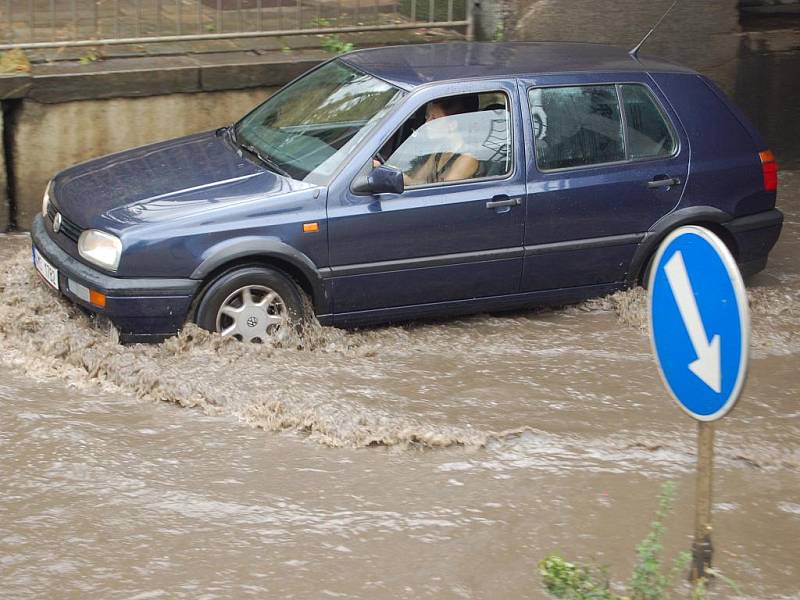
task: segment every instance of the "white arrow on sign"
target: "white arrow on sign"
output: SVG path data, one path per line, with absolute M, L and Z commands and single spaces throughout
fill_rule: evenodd
M 695 297 L 687 272 L 686 266 L 681 252 L 677 251 L 666 263 L 664 269 L 678 307 L 679 311 L 692 343 L 697 359 L 688 365 L 689 369 L 716 393 L 721 393 L 721 371 L 720 340 L 719 335 L 714 335 L 713 339 L 709 342 L 700 314 Z

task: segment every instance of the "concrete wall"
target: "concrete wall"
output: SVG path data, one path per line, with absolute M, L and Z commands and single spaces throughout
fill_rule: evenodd
M 670 5 L 673 0 L 618 0 L 595 2 L 584 0 L 510 0 L 516 3 L 516 19 L 508 34 L 514 39 L 531 41 L 536 40 L 581 41 L 613 44 L 629 48 L 635 46 Z M 651 37 L 643 51 L 689 66 L 711 77 L 728 92 L 734 90 L 736 75 L 736 58 L 739 46 L 739 16 L 737 0 L 682 0 Z
M 2 110 L 0 110 L 0 233 L 6 231 L 9 227 L 10 214 L 8 194 L 8 184 L 6 180 L 6 168 L 2 146 L 4 120 Z
M 47 183 L 55 173 L 71 165 L 105 154 L 165 139 L 216 128 L 230 123 L 264 100 L 274 90 L 262 88 L 224 92 L 184 93 L 148 97 L 74 101 L 58 104 L 42 104 L 32 100 L 23 100 L 16 114 L 11 156 L 16 182 L 17 228 L 28 229 L 34 215 L 40 210 L 42 194 Z M 5 230 L 4 222 L 0 216 L 0 231 Z
M 782 168 L 797 168 L 800 164 L 800 36 L 797 26 L 783 18 L 773 18 L 742 30 L 737 0 L 682 0 L 661 24 L 643 48 L 642 53 L 652 54 L 690 67 L 711 78 L 727 92 L 756 126 L 779 159 Z M 507 39 L 530 40 L 582 41 L 611 44 L 631 48 L 637 44 L 671 4 L 671 0 L 495 0 L 516 7 L 505 29 Z

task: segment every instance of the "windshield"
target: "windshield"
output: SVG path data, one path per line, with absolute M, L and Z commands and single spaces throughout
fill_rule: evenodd
M 283 172 L 296 179 L 318 184 L 326 184 L 342 163 L 369 133 L 388 109 L 402 96 L 403 92 L 387 83 L 352 68 L 341 61 L 337 60 L 316 69 L 276 94 L 240 121 L 233 130 L 236 143 L 259 155 L 270 168 Z

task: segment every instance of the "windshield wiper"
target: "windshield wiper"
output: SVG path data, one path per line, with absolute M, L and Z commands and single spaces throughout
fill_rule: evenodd
M 253 145 L 236 140 L 235 133 L 232 128 L 231 137 L 236 142 L 239 147 L 253 155 L 257 158 L 269 168 L 274 171 L 285 177 L 291 177 L 288 172 L 281 167 L 272 159 L 264 155 Z

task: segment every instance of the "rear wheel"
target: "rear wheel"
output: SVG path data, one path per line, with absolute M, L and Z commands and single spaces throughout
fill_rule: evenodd
M 660 245 L 667 236 L 679 227 L 690 225 L 703 228 L 720 238 L 730 251 L 735 259 L 737 256 L 735 241 L 725 229 L 718 225 L 707 223 L 684 223 L 673 228 L 663 234 L 660 240 L 653 250 L 646 263 L 644 268 L 641 272 L 638 284 L 646 290 L 648 289 L 651 272 L 656 254 Z
M 654 261 L 657 250 L 655 250 L 648 259 L 645 267 L 642 272 L 639 284 L 646 290 L 649 288 L 649 284 L 650 276 Z
M 262 343 L 270 339 L 283 339 L 307 318 L 303 292 L 289 277 L 274 269 L 253 266 L 242 268 L 223 274 L 209 286 L 198 307 L 195 320 L 200 327 L 246 342 Z

